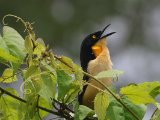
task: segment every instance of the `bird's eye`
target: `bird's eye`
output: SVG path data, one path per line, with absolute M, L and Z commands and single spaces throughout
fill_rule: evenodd
M 96 35 L 92 35 L 92 38 L 95 39 L 96 39 Z

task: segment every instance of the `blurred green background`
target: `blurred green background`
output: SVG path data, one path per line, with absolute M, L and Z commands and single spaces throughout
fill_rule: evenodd
M 160 0 L 93 0 L 51 0 L 0 0 L 0 20 L 2 20 L 3 16 L 7 14 L 13 14 L 19 16 L 25 20 L 31 22 L 36 22 L 33 26 L 36 33 L 37 37 L 41 37 L 46 43 L 50 45 L 54 52 L 59 55 L 65 55 L 72 58 L 75 62 L 79 64 L 79 57 L 80 45 L 83 39 L 89 34 L 96 31 L 103 29 L 107 24 L 111 24 L 111 25 L 107 32 L 113 31 L 117 32 L 117 33 L 108 38 L 108 46 L 110 50 L 111 55 L 114 66 L 114 68 L 126 71 L 122 78 L 125 83 L 146 81 L 155 80 L 160 80 L 159 68 L 160 68 L 159 62 L 160 56 L 159 52 L 160 50 Z M 20 23 L 16 23 L 16 20 L 13 18 L 7 18 L 6 22 L 17 30 L 24 36 L 23 32 L 24 28 Z M 2 29 L 2 21 L 0 25 Z M 121 81 L 117 84 L 121 85 Z
M 111 24 L 110 28 L 105 32 L 115 31 L 117 33 L 108 38 L 108 46 L 110 50 L 111 55 L 114 66 L 114 68 L 124 70 L 125 74 L 121 78 L 128 82 L 137 82 L 153 80 L 160 80 L 159 68 L 160 68 L 159 62 L 160 56 L 159 52 L 160 50 L 160 0 L 93 0 L 86 0 L 82 1 L 76 0 L 10 0 L 0 0 L 0 20 L 2 20 L 3 16 L 7 14 L 13 14 L 19 16 L 25 20 L 31 22 L 36 22 L 33 26 L 36 33 L 37 37 L 41 37 L 46 43 L 50 45 L 54 52 L 59 55 L 65 55 L 71 57 L 75 62 L 79 64 L 79 57 L 80 45 L 83 39 L 89 34 L 96 31 L 103 29 L 107 24 Z M 23 32 L 24 28 L 20 23 L 16 23 L 16 20 L 13 18 L 7 18 L 6 22 L 17 30 L 24 36 Z M 2 21 L 0 25 L 2 28 Z
M 160 80 L 160 63 L 159 65 L 160 57 L 160 0 L 0 0 L 0 20 L 2 20 L 3 16 L 7 14 L 13 14 L 19 16 L 25 20 L 31 22 L 36 22 L 33 26 L 37 37 L 41 37 L 46 43 L 50 45 L 54 52 L 59 55 L 65 55 L 72 58 L 75 62 L 79 64 L 79 58 L 80 46 L 83 39 L 89 34 L 96 31 L 103 29 L 107 24 L 111 24 L 111 25 L 107 32 L 115 31 L 117 33 L 108 38 L 108 46 L 110 50 L 111 56 L 115 69 L 119 69 L 125 71 L 124 75 L 120 79 L 120 80 L 117 84 L 118 86 L 124 85 L 135 82 L 139 83 L 145 81 Z M 11 27 L 13 27 L 24 36 L 23 32 L 24 28 L 20 23 L 16 23 L 14 18 L 7 18 L 6 21 Z M 1 31 L 2 29 L 2 21 L 0 24 Z

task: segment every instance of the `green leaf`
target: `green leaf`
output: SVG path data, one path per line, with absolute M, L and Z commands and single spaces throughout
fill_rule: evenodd
M 147 108 L 148 107 L 143 104 L 137 105 L 136 105 L 131 102 L 127 97 L 123 97 L 122 100 L 123 103 L 137 116 L 140 120 L 143 119 L 144 116 L 146 112 Z M 135 117 L 132 117 L 134 116 L 130 114 L 132 113 L 129 113 L 124 107 L 124 110 L 125 120 L 136 120 Z
M 7 46 L 1 35 L 0 36 L 0 48 L 8 53 L 9 53 L 8 47 Z
M 35 65 L 31 65 L 27 70 L 24 75 L 24 79 L 27 79 L 33 75 L 37 74 L 35 73 L 40 73 L 38 72 L 39 68 L 39 67 Z
M 15 73 L 18 69 L 21 63 L 26 55 L 26 53 L 24 45 L 24 41 L 20 34 L 15 30 L 12 28 L 8 26 L 4 26 L 3 29 L 3 39 L 0 35 L 0 57 L 2 60 L 0 61 L 4 64 L 5 64 L 7 60 L 8 61 L 12 62 L 10 63 L 13 68 L 13 69 Z
M 94 105 L 95 113 L 97 114 L 98 118 L 98 120 L 105 120 L 106 114 L 107 109 L 109 105 L 109 95 L 103 92 L 99 92 L 96 96 L 94 100 Z
M 1 36 L 0 37 L 0 58 L 4 59 L 4 60 L 16 63 L 20 62 L 21 61 L 17 58 L 13 56 L 9 53 L 9 50 L 5 42 Z M 2 60 L 1 62 L 3 63 Z
M 156 102 L 156 104 L 155 104 L 158 109 L 160 110 L 160 103 Z
M 128 97 L 133 103 L 138 104 L 144 104 L 155 103 L 155 100 L 151 97 L 147 91 L 144 91 L 144 89 L 138 86 L 132 85 L 129 86 L 121 88 L 120 93 Z
M 160 82 L 159 81 L 156 81 L 152 82 L 145 82 L 141 84 L 138 85 L 140 86 L 147 90 L 152 97 L 154 98 L 158 95 L 160 94 Z
M 152 118 L 150 119 L 153 120 L 160 120 L 160 110 L 157 109 Z
M 20 104 L 21 103 L 17 100 L 7 95 L 3 95 L 5 96 L 1 96 L 0 99 L 0 109 L 1 115 L 0 119 L 3 120 L 18 120 L 18 112 L 20 113 L 22 112 L 18 110 L 18 108 Z M 17 95 L 17 92 L 12 88 L 7 88 L 5 89 L 14 95 Z
M 127 96 L 133 103 L 138 104 L 147 104 L 151 103 L 155 104 L 156 102 L 154 98 L 156 96 L 160 93 L 160 88 L 159 90 L 160 82 L 146 82 L 136 85 L 131 85 L 121 88 L 120 93 Z
M 42 62 L 41 60 L 41 64 L 44 65 L 40 67 L 42 68 L 47 71 L 48 71 L 56 76 L 57 74 L 55 68 L 50 65 L 47 64 L 49 63 L 45 63 L 47 62 L 43 60 Z
M 47 73 L 46 74 L 42 74 L 41 76 L 42 80 L 41 90 L 39 91 L 39 95 L 44 98 L 47 102 L 51 103 L 51 101 L 52 103 L 51 98 L 54 98 L 56 91 L 56 77 L 54 75 Z
M 117 77 L 121 75 L 122 73 L 123 75 L 123 71 L 117 70 L 106 70 L 108 71 L 103 71 L 99 73 L 94 77 L 98 79 L 109 77 Z
M 67 103 L 71 102 L 76 99 L 77 96 L 80 91 L 82 86 L 81 85 L 80 81 L 75 81 L 77 80 L 73 81 L 70 85 L 70 88 L 67 93 L 65 97 L 64 102 Z
M 83 71 L 81 67 L 75 64 L 73 64 L 74 67 L 73 68 L 74 70 L 75 80 L 82 81 L 83 79 L 83 75 L 84 77 Z
M 9 50 L 10 54 L 17 57 L 21 60 L 23 60 L 23 58 L 24 58 L 26 54 L 24 44 L 24 40 L 18 32 L 12 28 L 8 26 L 4 26 L 3 29 L 3 39 L 5 42 Z
M 70 88 L 70 85 L 72 81 L 72 77 L 67 74 L 62 70 L 57 70 L 57 76 L 58 90 L 58 99 L 63 101 L 65 96 Z
M 34 40 L 35 47 L 33 53 L 34 54 L 35 54 L 39 57 L 41 57 L 42 53 L 44 53 L 46 50 L 46 46 L 45 48 L 44 44 L 41 43 L 43 42 L 35 41 Z
M 18 107 L 18 120 L 24 120 L 26 112 L 26 108 L 25 110 L 26 106 L 26 103 L 20 102 L 19 106 Z
M 39 99 L 39 104 L 38 102 L 39 106 L 41 106 L 47 109 L 52 109 L 52 107 L 49 102 L 44 99 L 41 97 Z M 44 117 L 48 115 L 49 113 L 39 109 L 40 116 L 43 118 Z
M 29 78 L 26 80 L 25 80 L 23 84 L 24 85 L 23 89 L 24 87 L 24 93 L 23 91 L 24 95 L 24 98 L 27 102 L 27 104 L 25 104 L 24 109 L 25 110 L 24 117 L 25 120 L 31 119 L 35 118 L 33 117 L 36 116 L 37 109 L 36 109 L 38 98 L 38 93 L 41 87 L 41 80 L 40 76 L 37 75 L 37 76 L 30 78 Z
M 72 79 L 75 80 L 82 81 L 83 79 L 83 75 L 82 68 L 73 62 L 72 59 L 69 58 L 65 56 L 62 56 L 58 58 L 60 59 L 64 62 L 60 62 L 60 61 L 53 58 L 51 59 L 52 67 L 53 67 L 59 70 L 63 70 L 66 74 L 68 74 L 72 75 Z
M 14 88 L 7 87 L 6 89 L 5 87 L 5 90 L 13 94 L 14 95 L 19 96 L 17 92 Z
M 107 110 L 107 114 L 106 117 L 110 120 L 138 120 L 129 112 L 127 111 L 129 110 L 125 110 L 127 109 L 123 107 L 115 98 L 111 97 L 110 96 L 110 101 L 109 106 Z M 138 105 L 136 105 L 131 102 L 127 97 L 122 97 L 121 100 L 127 107 L 128 108 L 137 116 L 140 120 L 143 119 L 144 116 L 146 112 L 147 106 L 143 105 L 144 104 Z
M 3 73 L 1 77 L 0 78 L 0 82 L 6 83 L 10 83 L 16 81 L 17 81 L 17 79 L 16 75 L 13 74 L 13 70 L 9 68 L 6 68 Z
M 16 57 L 13 56 L 2 49 L 0 47 L 0 58 L 4 59 L 4 60 L 16 63 L 20 63 L 20 60 Z M 1 43 L 0 42 L 0 44 L 1 44 Z
M 38 96 L 36 95 L 32 95 L 32 98 L 31 95 L 29 99 L 27 99 L 27 103 L 25 109 L 24 107 L 25 111 L 25 119 L 27 120 L 28 119 L 32 119 L 35 115 L 37 111 L 36 107 L 37 105 Z
M 122 106 L 118 101 L 111 97 L 110 96 L 110 100 L 109 105 L 107 110 L 106 115 L 107 120 L 109 119 L 110 120 L 128 120 L 126 119 L 125 118 L 124 113 L 125 115 L 124 110 L 124 108 Z
M 78 93 L 82 88 L 81 82 L 77 80 L 73 80 L 75 79 L 74 74 L 73 72 L 72 74 L 72 78 L 67 71 L 67 74 L 65 70 L 57 70 L 57 74 L 58 90 L 58 99 L 65 103 L 68 103 L 74 100 L 78 94 Z M 78 69 L 77 66 L 76 69 Z M 79 78 L 81 77 L 79 76 L 78 76 Z M 77 72 L 78 74 L 78 71 Z
M 57 67 L 63 70 L 68 74 L 73 74 L 74 73 L 74 71 L 80 71 L 81 70 L 81 67 L 80 67 L 77 65 L 72 61 L 73 60 L 65 56 L 61 56 L 59 59 L 61 59 L 64 63 L 61 62 L 57 62 Z M 68 67 L 69 65 L 70 67 Z M 65 63 L 65 64 L 64 64 Z M 74 70 L 74 71 L 73 70 Z
M 35 78 L 29 79 L 28 79 L 22 83 L 21 87 L 20 86 L 21 90 L 21 92 L 25 93 L 24 94 L 25 99 L 30 100 L 32 97 L 37 96 L 37 95 L 39 92 L 42 86 L 42 82 L 40 76 L 37 75 Z M 24 89 L 21 89 L 23 88 L 24 86 Z
M 42 119 L 49 114 L 49 113 L 39 109 L 39 114 L 38 116 L 37 112 L 38 114 L 37 110 L 38 109 L 32 106 L 28 106 L 30 105 L 25 103 L 20 103 L 19 107 L 18 108 L 18 112 L 19 110 L 18 115 L 18 119 L 15 120 L 31 120 L 29 119 L 34 120 L 39 120 L 39 115 L 41 116 Z M 52 109 L 50 105 L 46 100 L 41 97 L 39 97 L 39 101 L 37 98 L 38 102 L 37 100 L 39 106 L 41 106 L 47 109 Z M 30 107 L 30 109 L 28 108 Z
M 25 47 L 29 55 L 32 55 L 33 51 L 33 45 L 32 38 L 29 34 L 27 37 L 26 35 L 25 42 Z
M 79 107 L 77 111 L 75 113 L 74 120 L 84 120 L 84 118 L 86 118 L 89 114 L 93 114 L 94 113 L 93 110 L 85 106 L 81 105 L 79 105 Z
M 66 64 L 62 63 L 59 64 L 59 67 L 62 68 L 66 73 L 70 74 L 73 73 L 71 68 L 73 68 L 73 62 L 72 59 L 69 58 L 65 56 L 62 56 L 60 58 L 62 61 L 64 61 Z M 68 65 L 71 66 L 71 68 L 67 66 Z M 66 64 L 68 64 L 66 65 Z
M 39 67 L 35 66 L 36 65 L 31 65 L 28 69 L 23 71 L 23 78 L 24 82 L 21 84 L 20 88 L 21 92 L 25 93 L 24 94 L 24 97 L 28 100 L 29 98 L 29 101 L 32 97 L 37 96 L 37 95 L 40 90 L 42 86 L 41 74 L 42 74 Z

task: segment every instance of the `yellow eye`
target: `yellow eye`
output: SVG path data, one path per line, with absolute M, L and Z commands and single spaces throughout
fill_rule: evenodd
M 96 35 L 92 35 L 92 38 L 95 39 L 96 39 Z

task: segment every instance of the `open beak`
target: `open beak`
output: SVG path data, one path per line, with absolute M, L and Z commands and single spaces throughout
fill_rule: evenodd
M 107 25 L 101 32 L 101 36 L 100 39 L 106 38 L 107 37 L 117 32 L 112 32 L 107 34 L 103 36 L 102 35 L 105 31 L 111 24 Z
M 99 56 L 99 55 L 102 51 L 102 47 L 99 45 L 94 44 L 96 45 L 92 46 L 92 50 L 95 56 L 95 57 Z M 110 24 L 108 25 L 101 31 L 101 35 L 100 39 L 97 40 L 100 40 L 109 36 L 117 32 L 112 32 L 107 34 L 103 36 L 102 35 L 106 29 L 110 26 Z

